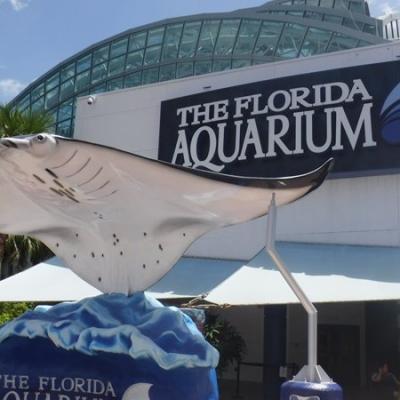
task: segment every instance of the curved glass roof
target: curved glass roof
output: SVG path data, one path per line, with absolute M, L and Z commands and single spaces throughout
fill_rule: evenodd
M 382 43 L 382 21 L 370 17 L 367 3 L 363 0 L 274 0 L 258 7 L 238 10 L 229 13 L 205 14 L 166 20 L 132 29 L 93 45 L 59 64 L 23 90 L 11 103 L 23 111 L 47 110 L 55 119 L 54 131 L 65 136 L 72 136 L 73 132 L 75 103 L 78 96 L 97 93 L 207 73 L 297 57 L 304 57 L 329 52 Z

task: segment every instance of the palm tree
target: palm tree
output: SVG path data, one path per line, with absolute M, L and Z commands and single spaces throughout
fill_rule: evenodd
M 0 279 L 3 279 L 31 266 L 34 263 L 39 262 L 51 256 L 50 250 L 40 242 L 26 236 L 19 236 L 0 234 Z M 0 137 L 21 135 L 22 134 L 33 134 L 47 131 L 52 127 L 53 123 L 52 117 L 48 114 L 43 112 L 31 112 L 23 113 L 9 105 L 0 105 Z
M 0 137 L 9 136 L 14 136 L 24 134 L 32 134 L 46 131 L 51 128 L 54 123 L 53 119 L 48 113 L 42 112 L 29 112 L 23 113 L 9 105 L 0 105 Z

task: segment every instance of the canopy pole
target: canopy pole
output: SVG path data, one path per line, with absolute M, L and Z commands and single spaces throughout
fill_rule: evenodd
M 275 245 L 276 237 L 276 213 L 275 193 L 273 193 L 268 213 L 266 245 L 265 247 L 267 252 L 275 263 L 278 269 L 283 277 L 297 297 L 304 308 L 308 315 L 308 364 L 306 370 L 307 380 L 311 382 L 320 382 L 322 378 L 318 372 L 317 355 L 317 329 L 318 325 L 317 310 L 289 271 L 280 257 Z

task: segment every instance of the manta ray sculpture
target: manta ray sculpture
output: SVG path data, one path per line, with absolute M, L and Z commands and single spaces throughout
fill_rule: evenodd
M 4 138 L 0 140 L 0 232 L 10 234 L 25 234 L 41 240 L 73 270 L 82 278 L 103 292 L 118 292 L 129 294 L 146 289 L 159 280 L 176 262 L 195 239 L 214 229 L 251 220 L 267 213 L 272 194 L 276 194 L 276 205 L 283 205 L 298 199 L 316 188 L 322 183 L 332 164 L 331 159 L 312 172 L 294 177 L 282 178 L 252 178 L 232 176 L 191 169 L 150 159 L 96 144 L 45 134 L 20 138 Z

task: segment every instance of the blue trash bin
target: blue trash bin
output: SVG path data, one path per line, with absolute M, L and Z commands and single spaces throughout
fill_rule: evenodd
M 333 382 L 316 383 L 310 382 L 304 382 L 292 380 L 284 383 L 281 388 L 280 400 L 343 400 L 343 395 L 342 388 L 337 384 Z

